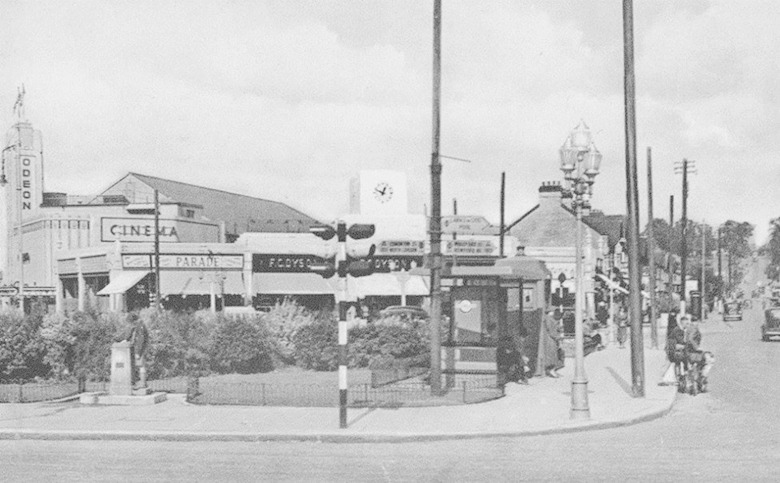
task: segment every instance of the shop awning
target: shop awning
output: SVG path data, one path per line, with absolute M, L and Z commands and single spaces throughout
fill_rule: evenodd
M 149 271 L 123 271 L 111 278 L 109 284 L 97 293 L 97 295 L 101 295 L 122 294 L 135 285 L 149 273 Z
M 162 296 L 171 295 L 209 295 L 211 292 L 211 285 L 214 281 L 214 291 L 217 295 L 224 294 L 245 294 L 245 288 L 242 273 L 237 271 L 231 272 L 201 272 L 179 271 L 161 271 L 160 276 L 160 291 Z
M 596 274 L 598 278 L 605 282 L 610 289 L 626 294 L 630 293 L 629 292 L 618 284 L 602 274 Z
M 397 275 L 393 273 L 376 273 L 369 276 L 357 278 L 348 277 L 349 290 L 360 298 L 368 296 L 402 296 L 402 286 Z M 405 285 L 405 295 L 410 296 L 427 296 L 431 293 L 424 277 L 417 275 L 409 275 Z
M 335 287 L 316 273 L 255 273 L 253 276 L 253 290 L 258 294 L 281 295 L 333 295 L 335 292 Z

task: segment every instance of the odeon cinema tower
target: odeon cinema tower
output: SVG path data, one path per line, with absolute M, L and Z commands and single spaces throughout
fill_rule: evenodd
M 41 132 L 34 129 L 24 116 L 22 91 L 13 110 L 16 114 L 16 122 L 6 133 L 2 153 L 2 164 L 0 168 L 0 297 L 24 300 L 25 290 L 30 284 L 25 282 L 24 266 L 29 262 L 28 250 L 24 245 L 24 236 L 20 236 L 31 219 L 39 214 L 43 199 L 43 152 Z

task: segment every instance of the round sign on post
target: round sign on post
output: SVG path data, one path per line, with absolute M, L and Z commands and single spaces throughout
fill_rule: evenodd
M 562 284 L 565 282 L 566 278 L 565 274 L 562 272 L 561 272 L 558 277 L 559 282 Z

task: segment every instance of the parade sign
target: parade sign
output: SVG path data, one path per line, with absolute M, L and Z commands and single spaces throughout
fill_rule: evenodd
M 273 273 L 288 272 L 297 273 L 310 272 L 309 266 L 313 264 L 321 264 L 326 263 L 326 259 L 318 256 L 306 254 L 253 254 L 252 263 L 252 271 L 256 273 Z
M 218 255 L 196 254 L 178 254 L 174 255 L 166 254 L 161 254 L 159 257 L 161 269 L 188 269 L 211 270 L 241 270 L 243 267 L 243 255 Z M 154 268 L 154 254 L 137 254 L 135 255 L 122 255 L 122 264 L 123 268 Z

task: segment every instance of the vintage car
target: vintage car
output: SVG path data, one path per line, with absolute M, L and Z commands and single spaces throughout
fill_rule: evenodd
M 724 304 L 723 315 L 723 321 L 742 321 L 742 308 L 740 302 L 728 302 Z
M 762 332 L 762 341 L 769 341 L 771 337 L 780 337 L 780 308 L 769 308 L 765 312 L 765 321 L 761 328 Z
M 380 311 L 379 315 L 382 317 L 390 317 L 397 316 L 404 320 L 421 319 L 428 319 L 428 313 L 420 307 L 414 306 L 399 306 L 390 306 Z

